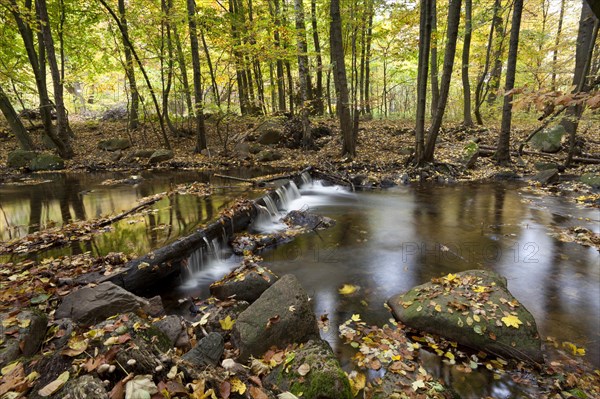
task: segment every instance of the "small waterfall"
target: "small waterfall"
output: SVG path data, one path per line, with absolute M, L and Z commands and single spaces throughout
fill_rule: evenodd
M 303 172 L 301 175 L 302 182 L 302 186 L 307 185 L 309 185 L 313 183 L 313 180 L 311 176 L 308 172 Z
M 264 202 L 266 206 L 266 208 L 265 208 L 270 215 L 274 217 L 278 215 L 278 211 L 277 207 L 275 203 L 271 197 L 267 195 L 268 196 L 263 197 Z
M 280 204 L 279 208 L 283 210 L 289 210 L 289 206 L 291 202 L 301 197 L 300 191 L 294 182 L 290 180 L 289 184 L 281 186 L 276 190 L 276 194 L 280 200 Z
M 200 247 L 191 253 L 187 260 L 187 267 L 190 275 L 192 275 L 203 269 L 204 265 L 204 260 L 203 247 Z

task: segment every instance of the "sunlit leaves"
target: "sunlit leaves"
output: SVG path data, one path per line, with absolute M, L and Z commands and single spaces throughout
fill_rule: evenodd
M 356 292 L 359 288 L 358 286 L 349 284 L 345 284 L 337 291 L 342 295 L 350 295 Z
M 224 319 L 219 320 L 219 323 L 222 329 L 227 331 L 232 329 L 235 323 L 235 319 L 234 321 L 229 315 Z
M 518 329 L 521 324 L 523 324 L 522 321 L 516 316 L 511 314 L 506 316 L 501 319 L 504 324 L 508 327 L 513 327 L 517 329 Z

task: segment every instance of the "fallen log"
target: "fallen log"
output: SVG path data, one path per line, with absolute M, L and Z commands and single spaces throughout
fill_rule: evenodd
M 169 280 L 180 275 L 187 258 L 196 250 L 200 248 L 207 248 L 209 242 L 216 238 L 228 240 L 236 233 L 246 230 L 252 221 L 259 213 L 258 206 L 266 207 L 266 196 L 280 208 L 282 199 L 276 188 L 269 191 L 263 196 L 255 200 L 243 200 L 224 211 L 218 219 L 206 226 L 199 229 L 187 236 L 179 238 L 174 242 L 127 263 L 122 270 L 112 275 L 101 278 L 98 282 L 110 281 L 124 288 L 129 291 L 139 295 L 151 292 L 158 285 L 164 285 Z M 298 186 L 302 181 L 302 173 L 308 172 L 304 170 L 295 175 L 290 181 L 294 181 Z
M 561 157 L 554 154 L 523 150 L 521 154 L 517 151 L 511 151 L 511 155 L 518 156 L 522 154 L 530 155 L 534 155 L 546 158 L 553 159 L 557 161 L 561 161 Z M 594 164 L 592 165 L 600 164 L 600 158 L 590 157 L 573 157 L 572 160 L 574 162 L 586 164 Z M 497 148 L 490 146 L 480 146 L 479 152 L 481 156 L 491 156 L 495 154 Z

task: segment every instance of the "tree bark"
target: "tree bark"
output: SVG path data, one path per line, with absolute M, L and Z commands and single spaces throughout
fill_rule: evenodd
M 339 0 L 331 0 L 330 5 L 330 15 L 331 19 L 330 26 L 330 51 L 331 61 L 333 65 L 334 81 L 337 96 L 337 108 L 343 140 L 342 151 L 342 155 L 352 158 L 356 155 L 355 142 L 353 133 L 352 122 L 349 106 L 349 96 L 347 82 L 346 70 L 344 60 L 344 52 L 342 38 L 342 24 Z
M 505 33 L 504 24 L 502 14 L 501 0 L 495 0 L 493 20 L 495 34 L 493 48 L 493 66 L 490 77 L 489 86 L 488 103 L 490 104 L 494 103 L 497 97 L 497 93 L 500 86 L 500 82 L 502 71 L 503 62 L 502 61 L 502 56 Z
M 276 76 L 277 92 L 278 108 L 280 112 L 286 112 L 285 84 L 284 67 L 283 61 L 279 56 L 276 61 Z M 281 24 L 280 15 L 280 5 L 279 0 L 273 0 L 273 7 L 269 1 L 269 9 L 274 22 L 274 30 L 273 35 L 274 41 L 274 45 L 279 54 L 281 46 L 280 34 L 279 32 Z
M 431 101 L 431 117 L 434 117 L 438 106 L 440 93 L 438 74 L 438 43 L 437 20 L 437 0 L 431 0 L 431 30 L 430 59 L 431 91 L 432 96 Z
M 34 149 L 34 145 L 29 134 L 29 133 L 18 116 L 11 103 L 0 85 L 0 109 L 7 121 L 13 133 L 19 142 L 21 149 L 30 151 Z
M 193 108 L 190 88 L 187 73 L 187 69 L 185 59 L 181 42 L 177 28 L 177 22 L 173 26 L 173 36 L 175 43 L 180 74 L 184 92 L 188 114 L 193 114 Z
M 216 78 L 213 67 L 208 46 L 206 42 L 204 33 L 204 29 L 200 29 L 200 34 L 202 42 L 203 48 L 205 54 L 211 80 L 211 88 L 213 93 L 213 97 L 217 107 L 220 107 L 220 98 Z
M 323 77 L 323 67 L 320 43 L 318 29 L 316 11 L 316 0 L 311 0 L 311 17 L 312 33 L 316 57 L 316 85 L 313 102 L 314 111 L 316 115 L 324 115 Z
M 309 97 L 308 95 L 310 82 L 308 72 L 308 63 L 305 22 L 305 18 L 302 0 L 295 0 L 295 10 L 297 39 L 298 61 L 298 68 L 301 104 L 300 111 L 303 129 L 302 145 L 306 148 L 313 146 L 311 134 L 310 123 L 308 118 L 309 110 Z
M 47 10 L 46 0 L 36 0 L 36 4 L 38 11 L 38 15 L 40 22 L 40 27 L 46 51 L 46 55 L 50 68 L 53 84 L 55 105 L 57 116 L 57 136 L 65 145 L 66 153 L 64 154 L 67 158 L 71 158 L 74 154 L 70 142 L 72 136 L 72 132 L 70 128 L 64 101 L 64 89 L 62 80 L 56 57 L 54 43 L 50 29 L 50 23 Z
M 513 95 L 509 93 L 514 87 L 517 58 L 522 10 L 523 8 L 523 0 L 515 0 L 513 8 L 512 24 L 509 45 L 509 51 L 507 65 L 506 79 L 504 91 L 504 100 L 502 114 L 501 130 L 498 141 L 497 151 L 494 157 L 498 164 L 508 164 L 510 161 L 510 139 L 512 115 L 512 101 Z
M 424 161 L 425 149 L 425 118 L 427 94 L 427 81 L 429 62 L 429 54 L 431 42 L 432 28 L 432 9 L 433 5 L 431 0 L 420 0 L 420 15 L 419 38 L 418 72 L 417 79 L 417 107 L 416 112 L 415 141 L 415 163 L 419 164 Z M 384 92 L 385 90 L 385 76 L 384 78 Z
M 558 23 L 557 31 L 555 41 L 555 47 L 553 51 L 552 71 L 551 82 L 551 87 L 552 91 L 556 91 L 557 89 L 556 83 L 558 58 L 558 48 L 559 48 L 562 31 L 562 27 L 563 23 L 565 7 L 565 0 L 561 0 L 561 4 Z
M 472 0 L 465 0 L 465 32 L 462 59 L 462 73 L 463 95 L 463 125 L 469 127 L 473 126 L 473 121 L 471 115 L 471 93 L 469 75 L 470 50 L 472 30 Z
M 166 83 L 164 76 L 164 66 L 161 70 L 161 73 L 163 82 L 162 103 L 163 115 L 170 132 L 175 135 L 179 135 L 177 130 L 171 121 L 169 110 L 169 97 L 171 89 L 173 74 L 173 69 L 174 55 L 171 37 L 171 27 L 170 18 L 172 7 L 172 0 L 161 0 L 161 7 L 163 11 L 163 28 L 161 50 L 161 64 L 164 64 L 164 42 L 166 42 L 167 50 L 167 57 L 166 64 L 167 72 Z
M 196 5 L 195 0 L 187 0 L 188 22 L 190 34 L 190 41 L 192 56 L 194 91 L 194 108 L 196 119 L 196 144 L 194 152 L 199 153 L 207 147 L 203 110 L 203 105 L 201 81 L 201 69 L 199 57 L 199 48 L 196 23 Z
M 120 22 L 122 29 L 121 31 L 124 49 L 125 61 L 125 71 L 127 79 L 129 83 L 130 96 L 129 119 L 128 125 L 130 129 L 134 130 L 138 128 L 139 124 L 139 94 L 136 81 L 134 67 L 134 61 L 131 52 L 131 50 L 127 43 L 130 41 L 128 30 L 128 24 L 126 14 L 125 0 L 118 0 L 118 7 Z
M 449 93 L 452 71 L 454 63 L 460 18 L 461 0 L 449 0 L 448 12 L 447 33 L 441 84 L 440 87 L 440 97 L 438 106 L 429 131 L 426 143 L 424 156 L 420 163 L 429 162 L 433 162 L 435 147 L 437 139 L 444 115 Z
M 486 90 L 484 87 L 489 87 L 486 82 L 487 81 L 490 64 L 492 50 L 494 37 L 494 31 L 495 25 L 493 20 L 491 22 L 488 37 L 487 47 L 484 65 L 478 80 L 475 92 L 475 106 L 474 113 L 478 124 L 483 125 L 483 121 L 481 113 L 481 106 L 485 100 Z M 496 7 L 500 8 L 500 0 L 495 0 L 494 13 L 496 13 Z

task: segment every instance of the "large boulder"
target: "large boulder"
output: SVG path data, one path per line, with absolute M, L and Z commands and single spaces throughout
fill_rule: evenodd
M 272 346 L 283 347 L 289 344 L 306 342 L 311 339 L 319 338 L 319 332 L 315 315 L 309 303 L 307 295 L 295 276 L 291 275 L 285 275 L 261 295 L 258 299 L 239 315 L 233 329 L 233 341 L 240 351 L 240 358 L 243 362 L 251 356 L 257 357 L 261 355 Z
M 405 293 L 394 296 L 387 301 L 394 316 L 408 327 L 440 335 L 476 350 L 481 350 L 501 356 L 537 363 L 543 363 L 540 339 L 534 318 L 528 310 L 514 298 L 508 290 L 506 279 L 491 271 L 469 270 L 455 275 L 451 274 L 416 287 Z
M 158 149 L 151 155 L 148 161 L 151 164 L 162 162 L 173 159 L 174 155 L 173 151 L 164 149 Z
M 275 367 L 264 379 L 264 385 L 276 391 L 288 391 L 298 396 L 307 399 L 349 399 L 353 397 L 348 379 L 341 367 L 331 348 L 327 342 L 319 339 L 309 341 L 286 355 L 286 359 L 293 359 Z
M 256 156 L 257 160 L 260 162 L 267 162 L 274 161 L 278 160 L 282 158 L 282 154 L 278 151 L 272 150 L 261 150 Z
M 272 285 L 278 278 L 276 275 L 266 268 L 256 264 L 242 267 L 235 270 L 214 283 L 210 287 L 210 293 L 217 298 L 221 300 L 226 300 L 229 298 L 246 301 L 251 303 L 260 297 L 262 293 Z
M 0 367 L 4 367 L 5 365 L 22 356 L 29 357 L 34 355 L 39 349 L 44 339 L 47 329 L 47 316 L 40 312 L 33 310 L 25 310 L 14 316 L 10 316 L 7 314 L 0 315 L 3 322 L 0 325 L 0 336 L 5 341 L 0 347 Z
M 563 126 L 557 124 L 556 126 L 543 130 L 535 134 L 531 139 L 530 143 L 533 148 L 539 151 L 550 153 L 554 153 L 560 151 L 561 147 L 561 140 L 563 136 L 566 132 Z
M 585 184 L 586 184 L 596 189 L 600 189 L 600 174 L 596 173 L 585 173 L 580 177 L 580 181 Z
M 264 145 L 270 145 L 277 144 L 281 141 L 283 133 L 283 127 L 282 122 L 276 119 L 265 121 L 257 130 L 257 132 L 259 135 L 257 142 Z
M 90 325 L 103 320 L 113 315 L 120 313 L 134 312 L 144 307 L 149 305 L 148 301 L 131 293 L 120 287 L 110 282 L 105 282 L 93 287 L 85 287 L 71 293 L 65 297 L 56 312 L 55 319 L 66 318 L 71 318 L 76 322 L 83 325 Z
M 50 153 L 41 153 L 31 160 L 29 167 L 30 170 L 34 171 L 55 170 L 59 170 L 64 169 L 64 160 L 57 155 Z
M 32 151 L 28 151 L 20 149 L 15 149 L 17 150 L 12 151 L 8 154 L 7 161 L 7 166 L 10 168 L 23 168 L 29 166 L 30 162 L 37 156 L 36 152 Z
M 531 178 L 532 180 L 537 182 L 544 186 L 551 184 L 555 184 L 559 182 L 560 176 L 558 169 L 547 169 L 539 172 Z
M 124 150 L 131 147 L 131 143 L 129 139 L 125 138 L 114 138 L 110 139 L 102 140 L 98 143 L 98 149 L 103 150 L 113 152 L 113 151 Z
M 170 315 L 153 323 L 153 325 L 165 334 L 169 341 L 170 346 L 180 348 L 185 350 L 189 349 L 190 343 L 188 335 L 187 336 L 186 326 L 181 316 L 174 315 Z

